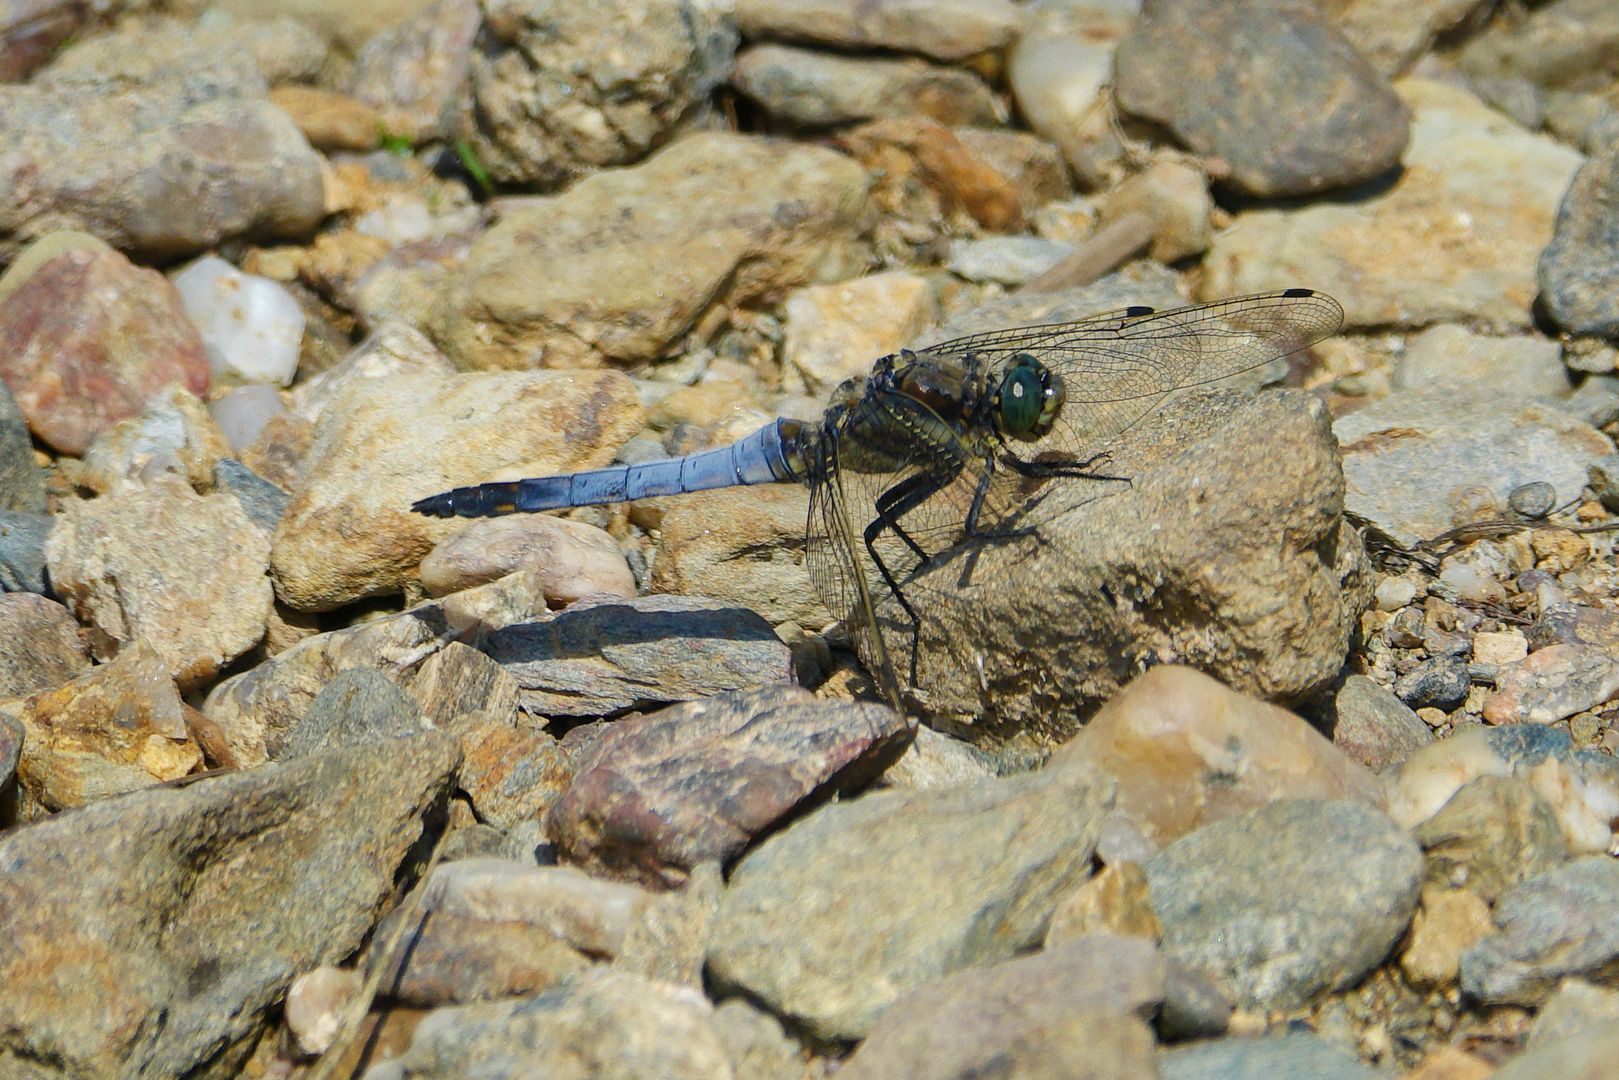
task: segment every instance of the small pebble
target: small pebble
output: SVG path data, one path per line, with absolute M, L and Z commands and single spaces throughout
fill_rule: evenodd
M 1387 612 L 1393 612 L 1410 604 L 1416 597 L 1418 589 L 1415 583 L 1407 577 L 1387 577 L 1377 584 L 1374 594 L 1375 601 L 1378 609 Z
M 1536 481 L 1520 485 L 1510 492 L 1508 501 L 1511 509 L 1521 517 L 1532 520 L 1543 518 L 1551 511 L 1556 501 L 1556 493 L 1552 484 L 1542 481 Z
M 189 316 L 201 334 L 215 375 L 231 375 L 243 381 L 288 385 L 296 372 L 305 324 L 304 312 L 283 286 L 269 279 L 245 274 L 218 256 L 204 256 L 177 274 L 173 280 Z
M 1478 664 L 1501 665 L 1523 659 L 1528 653 L 1528 641 L 1524 634 L 1515 630 L 1496 632 L 1481 632 L 1474 636 L 1472 646 L 1473 658 Z

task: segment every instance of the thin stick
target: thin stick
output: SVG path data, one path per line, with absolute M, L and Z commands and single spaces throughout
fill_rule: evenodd
M 1088 284 L 1108 273 L 1147 247 L 1154 237 L 1156 229 L 1151 219 L 1139 212 L 1129 212 L 1098 230 L 1070 255 L 1046 271 L 1022 286 L 1019 292 L 1053 292 Z

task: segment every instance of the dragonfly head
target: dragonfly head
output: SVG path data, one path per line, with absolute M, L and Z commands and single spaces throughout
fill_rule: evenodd
M 1065 401 L 1065 389 L 1061 377 L 1031 354 L 1020 353 L 1010 358 L 992 400 L 994 420 L 999 431 L 1005 436 L 1023 441 L 1034 441 L 1043 437 L 1050 431 Z

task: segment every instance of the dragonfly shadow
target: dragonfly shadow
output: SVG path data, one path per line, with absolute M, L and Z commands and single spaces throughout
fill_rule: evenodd
M 737 606 L 696 607 L 688 604 L 668 610 L 648 609 L 645 598 L 635 603 L 602 602 L 567 608 L 542 621 L 518 623 L 493 632 L 484 644 L 484 651 L 493 659 L 502 664 L 552 660 L 601 659 L 604 651 L 651 644 L 667 646 L 673 642 L 701 650 L 704 642 L 781 646 L 780 639 L 767 621 L 752 610 Z

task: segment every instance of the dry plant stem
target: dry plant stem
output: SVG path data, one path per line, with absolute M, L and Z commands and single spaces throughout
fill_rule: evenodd
M 1153 223 L 1145 214 L 1131 212 L 1099 229 L 1069 256 L 1021 287 L 1020 292 L 1052 292 L 1088 284 L 1100 278 L 1143 250 L 1151 243 L 1156 229 Z

